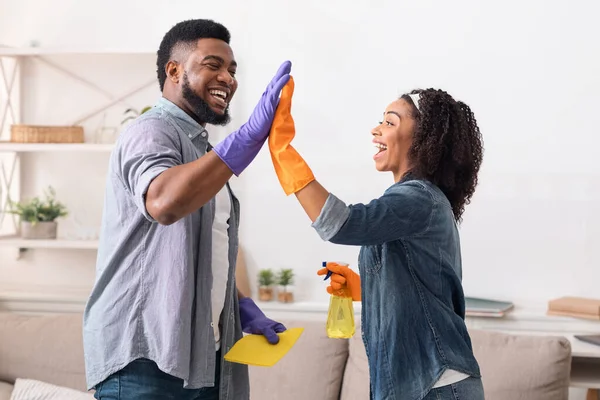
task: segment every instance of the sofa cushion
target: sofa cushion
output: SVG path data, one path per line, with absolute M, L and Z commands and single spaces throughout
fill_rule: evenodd
M 470 332 L 474 351 L 481 368 L 486 400 L 563 400 L 567 398 L 570 373 L 571 357 L 570 344 L 566 338 L 560 337 L 514 335 L 492 332 L 474 330 Z M 369 375 L 367 358 L 359 326 L 355 335 L 349 342 L 349 353 L 341 391 L 341 400 L 369 399 Z
M 570 377 L 571 357 L 571 349 L 570 342 L 564 337 L 513 335 L 503 333 L 477 330 L 470 331 L 475 355 L 480 365 L 486 400 L 563 400 L 568 398 L 568 390 Z
M 0 381 L 0 400 L 10 400 L 13 389 L 13 385 L 6 382 Z
M 2 312 L 0 316 L 0 380 L 9 382 L 13 382 L 18 378 L 34 379 L 62 386 L 84 391 L 86 390 L 82 333 L 82 314 L 68 314 L 53 316 L 40 316 L 24 315 Z
M 345 365 L 348 353 L 348 342 L 344 340 L 331 339 L 326 336 L 325 329 L 325 322 L 305 321 L 282 321 L 287 328 L 304 327 L 304 331 L 292 349 L 276 364 L 272 367 L 249 367 L 250 383 L 250 400 L 276 399 L 297 400 L 317 399 L 322 400 L 338 400 Z
M 94 400 L 93 394 L 79 391 L 35 380 L 23 379 L 17 379 L 15 383 L 12 395 L 11 400 Z
M 360 328 L 360 326 L 357 326 L 356 334 L 349 340 L 349 354 L 343 378 L 340 400 L 344 400 L 369 399 L 370 391 L 370 383 L 368 362 Z

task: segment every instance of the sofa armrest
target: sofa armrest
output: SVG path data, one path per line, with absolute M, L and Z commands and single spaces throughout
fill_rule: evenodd
M 0 381 L 0 400 L 10 400 L 13 390 L 13 385 L 7 382 Z
M 0 315 L 0 381 L 13 383 L 18 378 L 28 378 L 84 391 L 86 390 L 85 371 L 83 352 L 82 321 L 82 314 L 68 314 L 53 316 L 39 316 L 25 315 L 3 312 Z
M 571 364 L 571 349 L 570 342 L 565 337 L 524 335 L 515 335 L 497 332 L 477 330 L 472 330 L 470 334 L 475 355 L 480 365 L 486 400 L 563 400 L 568 398 Z

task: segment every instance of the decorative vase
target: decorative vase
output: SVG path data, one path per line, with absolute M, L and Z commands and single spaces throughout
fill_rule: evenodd
M 293 288 L 294 287 L 287 285 L 289 286 L 279 286 L 278 289 L 278 301 L 282 303 L 291 303 L 294 301 Z
M 259 289 L 259 300 L 262 301 L 268 302 L 273 300 L 273 291 L 272 287 L 268 286 L 260 286 Z
M 57 222 L 53 221 L 49 222 L 37 222 L 34 224 L 30 222 L 25 221 L 21 221 L 20 228 L 21 226 L 21 237 L 24 239 L 56 239 L 57 235 Z

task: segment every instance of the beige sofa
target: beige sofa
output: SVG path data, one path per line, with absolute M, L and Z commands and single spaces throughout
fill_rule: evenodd
M 282 321 L 289 327 L 301 326 L 306 329 L 295 346 L 277 365 L 271 368 L 250 367 L 251 400 L 287 399 L 292 400 L 360 400 L 369 398 L 368 369 L 365 352 L 359 331 L 352 340 L 334 340 L 326 337 L 323 323 L 302 321 Z M 81 314 L 71 314 L 56 316 L 27 316 L 0 312 L 0 400 L 9 400 L 13 382 L 18 378 L 26 378 L 85 391 L 85 381 L 81 331 Z M 566 339 L 558 337 L 539 337 L 517 336 L 481 331 L 472 331 L 472 336 L 475 352 L 481 366 L 487 400 L 567 400 L 571 353 L 570 344 Z

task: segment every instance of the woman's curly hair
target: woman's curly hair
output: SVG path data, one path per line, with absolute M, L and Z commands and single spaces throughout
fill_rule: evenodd
M 440 188 L 450 202 L 456 222 L 460 222 L 466 205 L 469 204 L 478 182 L 478 173 L 482 162 L 483 152 L 483 143 L 481 134 L 474 115 L 469 106 L 460 101 L 456 101 L 445 91 L 433 89 L 413 90 L 410 94 L 419 94 L 418 110 L 409 95 L 402 95 L 403 99 L 412 105 L 414 118 L 416 122 L 412 145 L 409 151 L 409 157 L 413 165 L 411 172 L 415 177 L 428 180 Z

